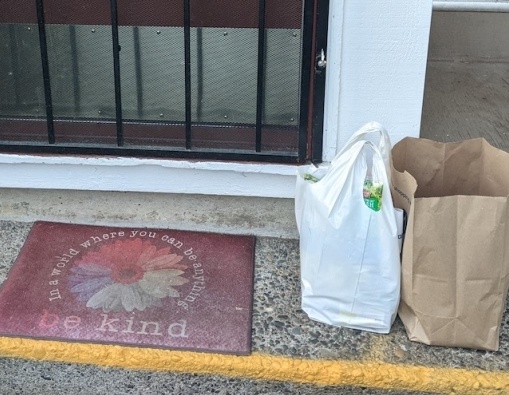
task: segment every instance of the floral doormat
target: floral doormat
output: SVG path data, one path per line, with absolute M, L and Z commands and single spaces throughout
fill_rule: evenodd
M 250 353 L 254 254 L 254 237 L 154 229 L 105 227 L 42 222 L 36 222 L 0 291 L 0 335 L 44 339 L 101 343 L 228 353 L 244 355 Z

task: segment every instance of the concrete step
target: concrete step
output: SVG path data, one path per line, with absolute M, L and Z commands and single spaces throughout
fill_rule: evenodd
M 62 190 L 14 189 L 0 189 L 0 218 L 16 221 L 27 221 L 44 220 L 60 222 L 72 222 L 86 224 L 131 226 L 158 227 L 185 230 L 211 231 L 221 233 L 247 234 L 270 237 L 298 238 L 294 214 L 293 199 L 286 199 L 198 195 L 184 195 L 153 193 L 138 193 Z

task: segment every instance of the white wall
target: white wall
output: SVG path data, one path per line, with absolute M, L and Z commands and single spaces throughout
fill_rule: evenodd
M 333 95 L 338 95 L 333 106 L 338 106 L 338 110 L 330 115 L 337 119 L 327 120 L 328 133 L 336 126 L 338 133 L 331 132 L 337 136 L 336 144 L 341 147 L 352 133 L 365 123 L 374 120 L 383 124 L 391 134 L 393 143 L 408 135 L 415 136 L 419 134 L 432 6 L 431 0 L 402 0 L 370 1 L 344 0 L 344 17 L 342 31 L 330 32 L 337 35 L 342 34 L 342 48 L 337 48 L 335 37 L 330 37 L 331 51 L 341 51 L 341 57 L 334 53 L 329 54 L 334 59 L 341 59 L 340 65 L 333 64 L 333 68 L 328 70 L 332 83 L 337 84 L 339 79 L 339 90 L 330 89 Z M 332 0 L 332 12 L 337 14 L 341 12 L 341 1 Z M 326 149 L 327 157 L 331 158 L 335 147 L 331 144 Z
M 420 124 L 432 5 L 431 0 L 331 0 L 331 7 L 327 72 L 324 160 L 329 160 L 352 133 L 364 123 L 374 120 L 382 123 L 392 135 L 393 143 L 407 135 L 418 136 Z M 21 188 L 74 189 L 140 191 L 280 197 L 292 197 L 294 192 L 295 166 L 215 163 L 166 160 L 146 160 L 131 158 L 112 160 L 92 160 L 84 158 L 50 158 L 43 156 L 0 155 L 0 187 Z

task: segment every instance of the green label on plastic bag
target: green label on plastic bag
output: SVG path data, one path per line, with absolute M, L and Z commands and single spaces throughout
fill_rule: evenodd
M 363 195 L 365 204 L 371 209 L 375 211 L 380 211 L 382 204 L 382 200 L 383 184 L 378 182 L 373 182 L 370 178 L 366 178 L 363 188 Z
M 308 173 L 306 173 L 303 178 L 305 179 L 303 180 L 309 181 L 315 183 L 319 181 L 320 180 L 316 177 Z

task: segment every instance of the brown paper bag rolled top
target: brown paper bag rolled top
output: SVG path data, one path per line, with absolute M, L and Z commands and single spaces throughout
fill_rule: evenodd
M 483 139 L 475 139 L 457 143 L 441 143 L 423 139 L 405 138 L 393 147 L 393 162 L 392 189 L 395 206 L 403 209 L 409 214 L 402 255 L 402 289 L 399 315 L 403 322 L 410 340 L 432 345 L 455 346 L 498 351 L 500 326 L 509 284 L 509 216 L 508 206 L 509 184 L 509 154 L 490 145 Z

